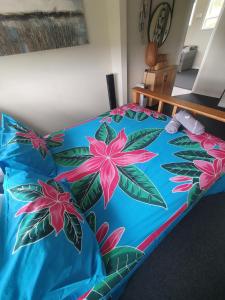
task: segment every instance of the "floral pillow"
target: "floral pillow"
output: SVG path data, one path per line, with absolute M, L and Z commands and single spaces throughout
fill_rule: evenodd
M 8 166 L 14 168 L 23 169 L 25 165 L 34 170 L 48 175 L 55 174 L 56 167 L 51 154 L 48 149 L 47 144 L 47 140 L 41 137 L 28 127 L 19 122 L 15 120 L 11 117 L 5 114 L 2 114 L 1 128 L 0 133 L 0 164 L 3 169 Z
M 34 300 L 47 299 L 76 299 L 103 278 L 104 269 L 97 241 L 85 219 L 74 203 L 65 183 L 57 183 L 51 178 L 24 170 L 19 172 L 11 168 L 6 168 L 4 183 L 5 194 L 0 219 L 0 230 L 1 234 L 0 253 L 1 276 L 0 285 L 0 299 L 30 299 Z

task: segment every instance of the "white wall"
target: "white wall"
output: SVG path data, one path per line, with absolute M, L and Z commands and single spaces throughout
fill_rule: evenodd
M 107 0 L 108 17 L 109 29 L 109 33 L 110 47 L 112 66 L 112 71 L 114 75 L 116 91 L 117 101 L 120 106 L 127 102 L 127 0 Z
M 196 6 L 195 12 L 194 14 L 192 23 L 188 30 L 185 41 L 185 45 L 196 45 L 198 46 L 198 50 L 193 66 L 193 68 L 199 69 L 203 58 L 213 30 L 212 29 L 206 30 L 202 30 L 203 21 L 204 21 L 207 11 L 210 0 L 198 0 Z
M 4 57 L 0 57 L 0 110 L 10 113 L 30 124 L 42 132 L 47 132 L 59 129 L 103 112 L 109 108 L 105 76 L 108 73 L 112 72 L 116 73 L 116 82 L 119 104 L 126 103 L 127 83 L 127 63 L 128 65 L 128 90 L 130 91 L 133 86 L 142 81 L 143 74 L 145 67 L 144 59 L 145 45 L 142 45 L 138 28 L 138 20 L 140 0 L 90 0 L 84 0 L 84 4 L 88 28 L 90 44 L 78 47 L 61 49 Z M 169 54 L 170 63 L 176 63 L 181 49 L 183 45 L 189 17 L 191 12 L 192 1 L 180 0 L 176 2 L 171 30 L 167 41 L 159 51 Z
M 0 57 L 0 110 L 10 113 L 30 124 L 42 132 L 49 132 L 72 124 L 78 121 L 91 117 L 108 110 L 108 100 L 105 75 L 112 71 L 112 66 L 109 36 L 109 26 L 107 16 L 107 8 L 105 0 L 84 0 L 84 4 L 87 22 L 90 44 L 77 47 L 31 53 L 4 57 Z
M 193 92 L 195 93 L 213 97 L 220 98 L 225 88 L 225 61 L 224 57 L 225 53 L 225 4 L 223 10 L 217 24 L 217 25 L 212 35 L 204 58 L 201 65 L 200 70 L 197 77 L 193 88 Z
M 138 23 L 140 0 L 128 0 L 128 13 L 127 17 L 128 23 L 128 85 L 128 91 L 131 91 L 132 87 L 143 81 L 143 76 L 145 68 L 147 68 L 144 61 L 145 53 L 145 47 L 147 46 L 142 44 L 140 34 L 138 30 Z M 183 46 L 186 33 L 193 3 L 193 0 L 180 0 L 175 2 L 174 13 L 173 17 L 172 24 L 169 35 L 166 41 L 163 46 L 159 48 L 159 53 L 167 53 L 169 57 L 170 64 L 176 64 L 178 61 L 180 52 Z M 129 93 L 129 94 L 131 98 L 131 93 Z

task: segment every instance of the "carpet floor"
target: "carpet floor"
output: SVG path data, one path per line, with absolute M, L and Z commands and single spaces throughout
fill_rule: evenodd
M 179 87 L 188 90 L 192 90 L 196 77 L 198 73 L 198 69 L 189 69 L 191 70 L 187 70 L 180 72 L 178 72 L 176 76 L 175 83 L 174 85 L 177 87 Z
M 123 295 L 120 300 L 225 300 L 225 194 L 218 194 L 220 195 L 206 197 L 182 220 L 164 240 L 143 265 L 131 279 Z

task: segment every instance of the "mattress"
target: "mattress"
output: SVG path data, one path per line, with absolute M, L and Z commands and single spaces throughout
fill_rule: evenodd
M 105 279 L 83 295 L 80 299 L 101 299 L 118 298 L 124 285 L 133 273 L 155 248 L 161 240 L 194 205 L 206 194 L 225 192 L 225 141 L 206 133 L 200 136 L 196 136 L 187 131 L 181 131 L 172 135 L 167 133 L 164 128 L 171 118 L 133 104 L 129 104 L 106 113 L 94 119 L 50 135 L 52 140 L 59 134 L 63 138 L 63 142 L 52 145 L 51 150 L 57 166 L 57 181 L 68 180 L 75 199 L 75 205 L 81 209 L 95 234 L 100 247 L 106 271 Z

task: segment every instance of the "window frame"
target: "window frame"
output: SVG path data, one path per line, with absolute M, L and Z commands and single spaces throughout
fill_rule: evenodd
M 192 10 L 189 21 L 189 27 L 192 26 L 194 17 L 196 11 L 197 1 L 199 0 L 195 0 L 193 4 Z
M 219 14 L 216 16 L 212 16 L 212 12 L 210 15 L 210 11 L 212 10 L 214 3 L 214 1 L 217 1 L 215 0 L 210 0 L 207 10 L 207 11 L 202 24 L 202 28 L 200 29 L 205 30 L 213 30 L 215 27 L 218 19 L 220 15 L 222 10 L 225 3 L 224 0 L 222 0 L 222 4 L 220 8 Z M 216 20 L 215 25 L 212 27 L 206 26 L 206 24 L 208 20 Z

